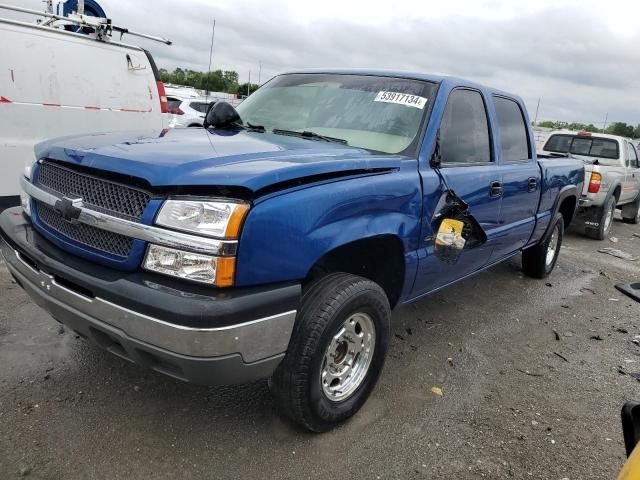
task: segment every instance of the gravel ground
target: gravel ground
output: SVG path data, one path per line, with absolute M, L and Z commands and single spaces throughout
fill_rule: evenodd
M 596 242 L 569 231 L 556 270 L 546 282 L 522 277 L 517 258 L 395 312 L 390 354 L 378 387 L 361 412 L 347 424 L 320 436 L 304 432 L 277 417 L 265 382 L 237 387 L 211 388 L 189 385 L 134 366 L 94 347 L 62 328 L 28 299 L 0 263 L 0 478 L 80 479 L 209 478 L 221 479 L 406 478 L 460 479 L 490 478 L 581 479 L 613 479 L 625 460 L 619 413 L 625 400 L 640 399 L 640 382 L 618 371 L 640 372 L 640 347 L 632 342 L 640 333 L 639 304 L 617 292 L 612 285 L 640 278 L 640 261 L 624 261 L 596 251 L 606 245 L 637 254 L 640 239 L 631 235 L 639 228 L 616 221 L 611 234 L 619 241 Z M 432 393 L 433 386 L 442 388 L 443 396 Z

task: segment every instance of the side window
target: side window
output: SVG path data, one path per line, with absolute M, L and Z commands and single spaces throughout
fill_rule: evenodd
M 490 162 L 491 158 L 488 122 L 484 103 L 481 95 L 476 91 L 461 89 L 452 91 L 449 97 L 440 128 L 440 146 L 443 163 L 462 164 Z
M 171 97 L 167 97 L 168 107 L 170 109 L 175 109 L 179 108 L 179 107 L 182 102 L 180 99 Z
M 627 166 L 631 168 L 638 168 L 638 158 L 637 153 L 633 144 L 629 143 L 627 143 Z
M 206 113 L 207 109 L 207 104 L 203 102 L 190 102 L 190 107 L 197 111 L 201 113 Z
M 502 97 L 494 97 L 493 100 L 495 105 L 501 140 L 502 158 L 504 162 L 510 162 L 525 161 L 530 158 L 529 144 L 526 124 L 520 107 L 515 101 Z

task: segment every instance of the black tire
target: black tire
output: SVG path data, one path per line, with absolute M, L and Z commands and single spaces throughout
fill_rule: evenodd
M 626 205 L 622 206 L 622 218 L 623 222 L 631 224 L 636 224 L 640 223 L 640 195 L 633 203 Z
M 534 278 L 545 278 L 551 273 L 556 264 L 562 243 L 564 232 L 564 219 L 561 213 L 557 213 L 552 220 L 552 224 L 544 238 L 536 245 L 523 251 L 522 256 L 522 269 L 525 274 Z M 547 257 L 550 247 L 554 249 L 553 257 L 548 262 Z M 555 240 L 554 245 L 551 244 L 555 234 Z
M 382 370 L 388 346 L 391 312 L 389 303 L 384 291 L 375 283 L 367 279 L 346 273 L 333 273 L 319 280 L 308 288 L 303 297 L 289 345 L 287 353 L 271 379 L 270 387 L 280 413 L 309 430 L 315 432 L 324 432 L 353 416 L 363 405 L 372 391 Z M 340 402 L 328 398 L 322 383 L 322 371 L 328 349 L 346 321 L 363 312 L 375 326 L 375 341 L 370 362 L 361 380 L 351 394 Z
M 586 228 L 585 233 L 588 237 L 599 240 L 604 240 L 607 236 L 611 229 L 614 219 L 616 203 L 616 197 L 612 195 L 607 200 L 605 204 L 601 209 L 598 221 L 599 225 L 597 228 Z M 607 224 L 607 214 L 611 214 L 610 220 Z

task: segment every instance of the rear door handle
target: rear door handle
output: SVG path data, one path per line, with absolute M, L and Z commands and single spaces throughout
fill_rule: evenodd
M 494 198 L 502 196 L 503 190 L 503 186 L 501 182 L 497 181 L 492 181 L 490 184 L 489 196 Z
M 537 190 L 538 181 L 537 180 L 535 177 L 530 177 L 528 180 L 528 191 L 531 192 Z

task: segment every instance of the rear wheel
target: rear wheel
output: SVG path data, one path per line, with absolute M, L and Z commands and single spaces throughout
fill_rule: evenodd
M 281 413 L 311 431 L 320 432 L 328 430 L 354 415 L 365 402 L 372 391 L 383 367 L 388 343 L 390 316 L 390 305 L 384 292 L 375 282 L 350 274 L 339 273 L 326 276 L 310 287 L 303 298 L 286 356 L 269 383 Z
M 545 278 L 551 273 L 556 264 L 562 243 L 564 232 L 564 219 L 561 213 L 557 213 L 554 217 L 549 231 L 545 237 L 536 245 L 522 252 L 522 266 L 523 272 L 529 276 L 536 278 Z
M 636 224 L 640 223 L 640 195 L 633 203 L 623 206 L 622 211 L 622 219 L 625 223 Z
M 612 195 L 606 202 L 601 211 L 598 221 L 599 224 L 597 228 L 586 228 L 585 234 L 590 237 L 599 240 L 604 240 L 610 231 L 613 223 L 616 204 L 616 197 Z

